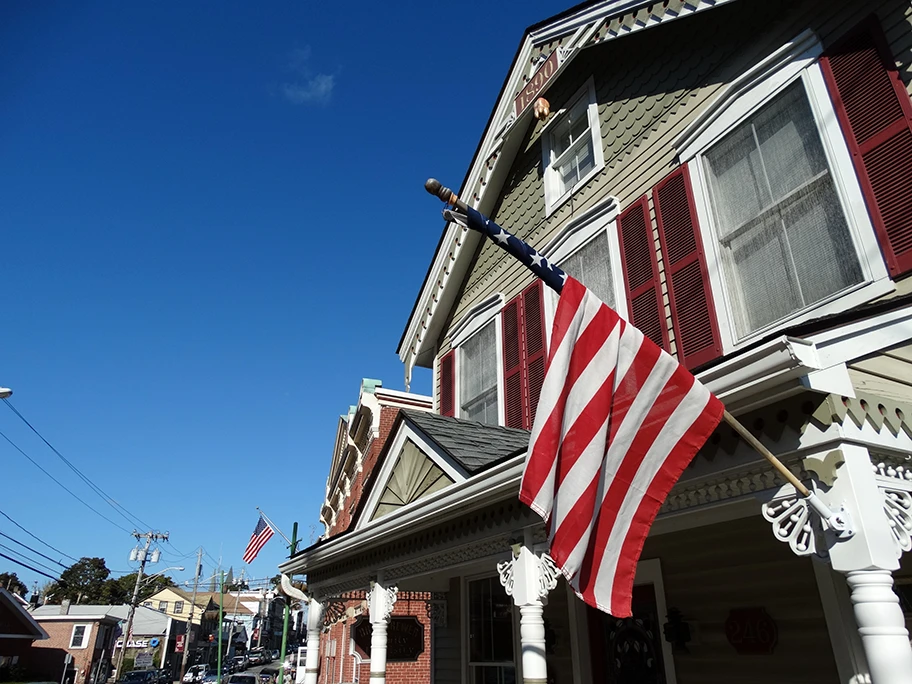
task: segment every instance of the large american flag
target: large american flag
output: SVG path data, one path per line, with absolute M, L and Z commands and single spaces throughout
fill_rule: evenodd
M 243 556 L 243 561 L 247 563 L 252 563 L 262 548 L 274 534 L 274 530 L 267 522 L 261 513 L 259 519 Z
M 550 357 L 534 423 L 519 498 L 549 522 L 551 554 L 578 595 L 589 604 L 620 618 L 631 616 L 631 598 L 637 563 L 650 527 L 663 501 L 685 468 L 721 420 L 724 406 L 688 371 L 574 279 L 568 276 L 563 286 L 553 326 Z

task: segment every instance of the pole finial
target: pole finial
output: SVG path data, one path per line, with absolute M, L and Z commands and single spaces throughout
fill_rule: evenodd
M 442 201 L 448 204 L 455 206 L 459 211 L 466 212 L 466 205 L 451 189 L 441 184 L 437 179 L 429 178 L 424 185 L 427 192 L 437 197 Z

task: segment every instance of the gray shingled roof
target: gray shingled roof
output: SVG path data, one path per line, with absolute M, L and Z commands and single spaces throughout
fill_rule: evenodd
M 469 473 L 473 474 L 506 458 L 524 452 L 528 447 L 530 433 L 525 430 L 501 427 L 424 412 L 404 409 L 401 412 L 406 420 L 426 434 Z

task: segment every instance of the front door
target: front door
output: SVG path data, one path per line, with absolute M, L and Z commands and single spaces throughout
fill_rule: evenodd
M 619 619 L 587 606 L 591 644 L 593 681 L 600 684 L 666 684 L 662 654 L 662 617 L 658 613 L 654 587 L 651 583 L 634 586 L 632 601 L 632 617 Z

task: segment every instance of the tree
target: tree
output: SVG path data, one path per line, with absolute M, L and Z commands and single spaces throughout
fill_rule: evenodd
M 129 603 L 134 591 L 137 573 L 133 572 L 118 578 L 106 580 L 106 603 L 115 604 Z M 145 600 L 165 588 L 177 586 L 169 576 L 155 576 L 151 579 L 144 578 L 137 598 L 140 604 Z
M 2 572 L 0 575 L 0 587 L 4 588 L 13 593 L 24 596 L 27 591 L 27 586 L 20 580 L 15 572 Z
M 106 581 L 110 574 L 110 570 L 106 567 L 104 559 L 98 558 L 83 557 L 61 573 L 59 582 L 56 582 L 50 592 L 53 603 L 59 603 L 66 599 L 74 603 L 93 604 L 103 603 L 107 593 Z

